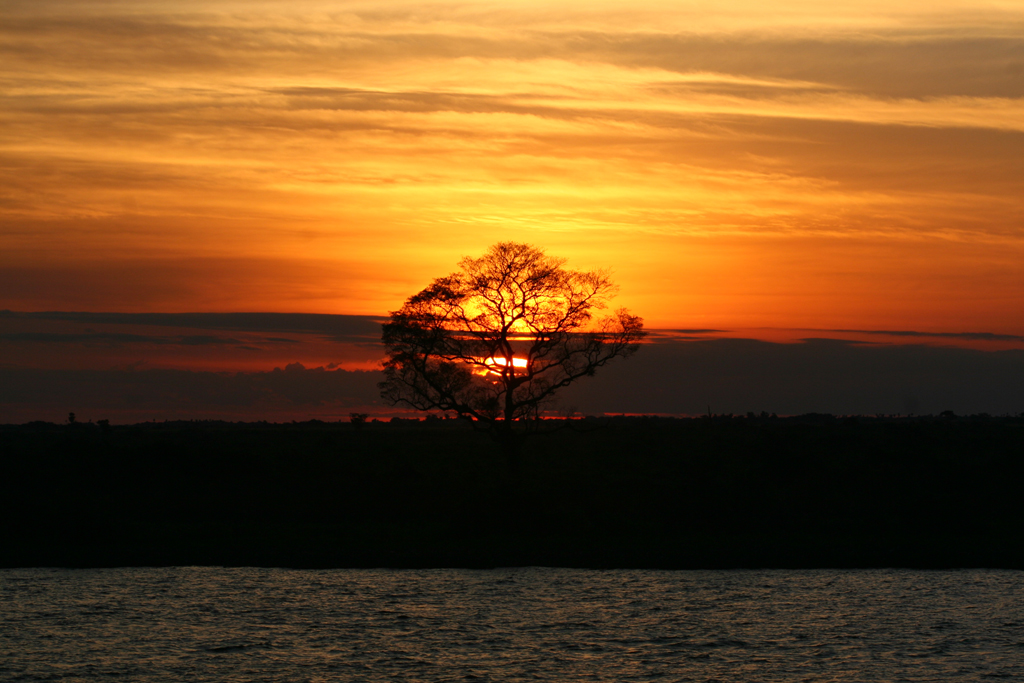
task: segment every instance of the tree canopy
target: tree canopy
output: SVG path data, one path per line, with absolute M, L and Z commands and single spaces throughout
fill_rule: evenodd
M 598 319 L 594 314 L 605 309 L 617 290 L 606 271 L 578 271 L 565 268 L 566 259 L 546 255 L 543 250 L 527 244 L 504 242 L 492 246 L 481 258 L 463 258 L 459 271 L 438 279 L 410 299 L 384 323 L 382 337 L 387 353 L 380 395 L 393 405 L 404 404 L 423 411 L 441 411 L 471 418 L 499 437 L 512 438 L 514 424 L 538 417 L 543 406 L 550 404 L 559 390 L 582 377 L 589 376 L 615 358 L 633 355 L 644 335 L 642 319 L 621 308 Z

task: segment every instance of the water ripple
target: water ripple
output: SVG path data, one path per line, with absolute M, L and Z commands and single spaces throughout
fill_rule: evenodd
M 1024 572 L 978 570 L 950 571 L 598 571 L 532 568 L 487 570 L 300 570 L 190 567 L 86 570 L 26 569 L 0 571 L 0 678 L 6 681 L 338 681 L 485 681 L 582 680 L 619 681 L 953 681 L 1024 680 Z

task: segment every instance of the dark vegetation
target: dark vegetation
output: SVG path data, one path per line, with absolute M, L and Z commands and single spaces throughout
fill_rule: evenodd
M 922 418 L 721 417 L 693 419 L 609 418 L 578 421 L 579 431 L 564 430 L 528 441 L 514 479 L 493 440 L 455 420 L 301 424 L 151 423 L 129 426 L 36 423 L 0 428 L 0 566 L 249 565 L 308 567 L 545 565 L 589 567 L 1024 567 L 1024 417 L 946 416 Z

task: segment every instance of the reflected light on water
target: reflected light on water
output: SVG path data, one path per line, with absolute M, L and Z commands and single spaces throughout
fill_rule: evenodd
M 188 680 L 419 681 L 486 680 L 721 681 L 905 681 L 1024 680 L 1024 573 L 1011 571 L 814 570 L 711 571 L 591 570 L 539 568 L 400 570 L 303 570 L 197 567 L 92 569 L 0 569 L 0 680 L 129 680 L 145 683 Z

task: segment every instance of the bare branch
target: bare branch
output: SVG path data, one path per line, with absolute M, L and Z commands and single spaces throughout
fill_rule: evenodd
M 481 258 L 462 258 L 460 271 L 439 279 L 411 298 L 383 326 L 382 339 L 387 350 L 381 394 L 386 401 L 426 411 L 437 410 L 457 414 L 489 427 L 500 438 L 513 439 L 513 425 L 535 420 L 556 392 L 617 358 L 635 353 L 644 334 L 642 320 L 622 309 L 594 325 L 594 312 L 604 309 L 617 290 L 606 271 L 575 271 L 564 268 L 565 259 L 551 257 L 531 245 L 508 242 L 494 245 Z

